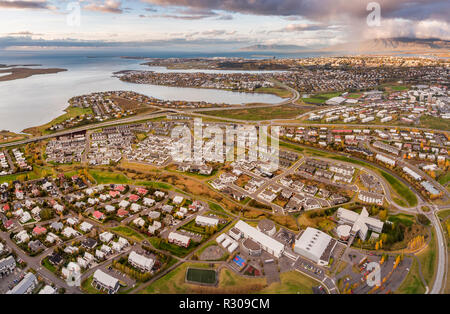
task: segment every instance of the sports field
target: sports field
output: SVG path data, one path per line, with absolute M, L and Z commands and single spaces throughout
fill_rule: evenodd
M 203 284 L 208 284 L 212 285 L 216 283 L 217 279 L 217 275 L 215 270 L 207 269 L 188 268 L 187 271 L 186 276 L 186 280 L 189 282 Z

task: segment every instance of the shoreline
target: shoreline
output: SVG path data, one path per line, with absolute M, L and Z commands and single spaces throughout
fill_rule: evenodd
M 9 75 L 1 76 L 0 77 L 0 82 L 10 81 L 14 80 L 23 79 L 36 75 L 51 74 L 68 71 L 67 69 L 57 68 L 38 69 L 22 68 L 23 67 L 17 68 L 1 68 L 0 66 L 0 74 L 3 73 L 10 73 Z

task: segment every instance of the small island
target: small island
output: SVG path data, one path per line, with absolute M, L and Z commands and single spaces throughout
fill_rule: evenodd
M 0 68 L 0 81 L 8 81 L 27 78 L 34 75 L 47 74 L 59 73 L 60 72 L 67 71 L 67 69 L 55 68 L 39 69 L 27 68 L 23 67 L 5 66 L 1 65 Z M 9 73 L 6 76 L 5 73 Z

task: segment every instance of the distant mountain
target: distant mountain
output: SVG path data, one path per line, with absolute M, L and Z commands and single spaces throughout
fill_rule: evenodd
M 266 45 L 258 44 L 239 49 L 240 51 L 251 52 L 290 52 L 303 51 L 308 50 L 308 49 L 302 46 L 292 45 Z
M 323 51 L 338 52 L 371 53 L 447 53 L 450 49 L 450 41 L 446 40 L 432 38 L 428 39 L 406 38 L 386 38 L 382 39 L 376 39 L 359 42 L 349 43 L 336 45 L 325 48 Z

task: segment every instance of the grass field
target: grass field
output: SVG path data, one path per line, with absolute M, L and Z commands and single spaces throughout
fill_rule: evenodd
M 146 238 L 144 235 L 136 231 L 129 227 L 125 226 L 119 226 L 117 227 L 111 228 L 111 231 L 125 237 L 130 239 L 136 242 L 139 242 L 145 240 Z
M 185 282 L 186 272 L 189 267 L 200 269 L 213 271 L 207 264 L 195 263 L 184 263 L 163 277 L 154 282 L 141 292 L 145 294 L 155 294 L 162 293 L 166 294 L 183 293 L 227 293 L 240 294 L 253 293 L 276 294 L 308 294 L 312 293 L 312 287 L 320 284 L 316 281 L 296 271 L 292 271 L 280 274 L 281 282 L 272 284 L 268 286 L 265 278 L 258 277 L 252 278 L 244 277 L 237 274 L 227 268 L 222 268 L 219 273 L 219 279 L 216 287 L 200 287 Z
M 437 246 L 434 230 L 430 233 L 432 233 L 430 242 L 426 249 L 425 249 L 418 254 L 417 255 L 422 267 L 422 272 L 423 276 L 429 287 L 431 286 L 435 272 L 436 265 L 437 259 L 437 255 L 436 253 L 437 249 L 436 244 Z
M 251 108 L 245 109 L 246 108 L 229 110 L 210 111 L 198 112 L 207 115 L 226 118 L 243 120 L 252 121 L 264 120 L 279 119 L 284 119 L 293 118 L 299 115 L 312 110 L 312 107 L 300 107 L 285 105 L 280 106 L 270 107 Z
M 211 285 L 216 283 L 217 281 L 217 275 L 215 270 L 208 269 L 188 268 L 186 274 L 186 280 L 190 282 L 194 282 L 202 284 L 209 284 Z
M 128 184 L 132 183 L 131 180 L 124 175 L 120 173 L 111 172 L 98 170 L 88 170 L 88 172 L 95 180 L 97 184 L 106 184 L 110 183 L 121 184 Z
M 87 114 L 91 114 L 93 113 L 91 108 L 83 108 L 73 107 L 71 106 L 66 109 L 66 113 L 58 117 L 46 124 L 40 126 L 34 127 L 29 128 L 24 130 L 24 133 L 29 133 L 34 135 L 47 134 L 51 132 L 46 130 L 47 129 L 53 125 L 58 124 L 70 118 L 74 118 Z
M 89 294 L 106 294 L 96 289 L 92 286 L 93 276 L 91 276 L 81 283 L 81 290 L 86 293 Z
M 420 119 L 420 127 L 432 129 L 442 130 L 449 131 L 450 129 L 448 120 L 440 118 L 427 115 L 423 115 Z
M 384 171 L 380 170 L 379 172 L 383 177 L 390 185 L 397 194 L 404 198 L 410 207 L 416 206 L 418 202 L 416 195 L 406 186 L 396 178 L 388 173 Z
M 393 86 L 389 86 L 389 88 L 395 91 L 402 91 L 410 89 L 406 86 L 398 85 L 391 85 Z
M 302 98 L 300 99 L 306 103 L 318 104 L 322 104 L 326 102 L 328 99 L 339 96 L 342 94 L 340 92 L 336 92 L 334 93 L 323 93 L 311 96 L 311 97 L 306 98 Z
M 273 88 L 262 88 L 262 87 L 255 90 L 256 93 L 262 93 L 273 94 L 282 98 L 288 98 L 292 96 L 292 93 L 288 90 L 281 88 L 271 87 Z
M 406 226 L 408 227 L 414 224 L 415 220 L 415 216 L 401 213 L 399 214 L 393 215 L 388 217 L 388 221 L 394 222 L 397 223 L 402 223 Z
M 51 168 L 46 166 L 42 167 L 41 167 L 34 165 L 32 171 L 29 171 L 24 173 L 20 173 L 3 176 L 0 177 L 0 183 L 8 182 L 10 183 L 16 180 L 22 181 L 33 180 L 39 179 L 47 176 L 51 176 L 54 174 L 54 170 Z
M 313 294 L 312 287 L 320 285 L 320 283 L 304 275 L 297 271 L 290 271 L 285 273 L 280 274 L 280 278 L 281 282 L 272 284 L 266 288 L 261 291 L 261 293 L 268 294 Z
M 42 260 L 41 264 L 46 268 L 53 273 L 57 272 L 56 271 L 56 267 L 53 265 L 48 261 L 48 257 L 46 257 L 46 258 Z
M 450 171 L 444 173 L 439 177 L 438 182 L 442 185 L 444 185 L 450 181 Z
M 419 274 L 419 266 L 418 262 L 414 259 L 410 270 L 407 276 L 399 287 L 396 292 L 398 294 L 424 294 L 426 290 L 425 286 L 423 284 Z
M 449 215 L 450 217 L 450 209 L 446 210 L 442 210 L 438 212 L 438 217 L 442 219 L 446 219 Z

